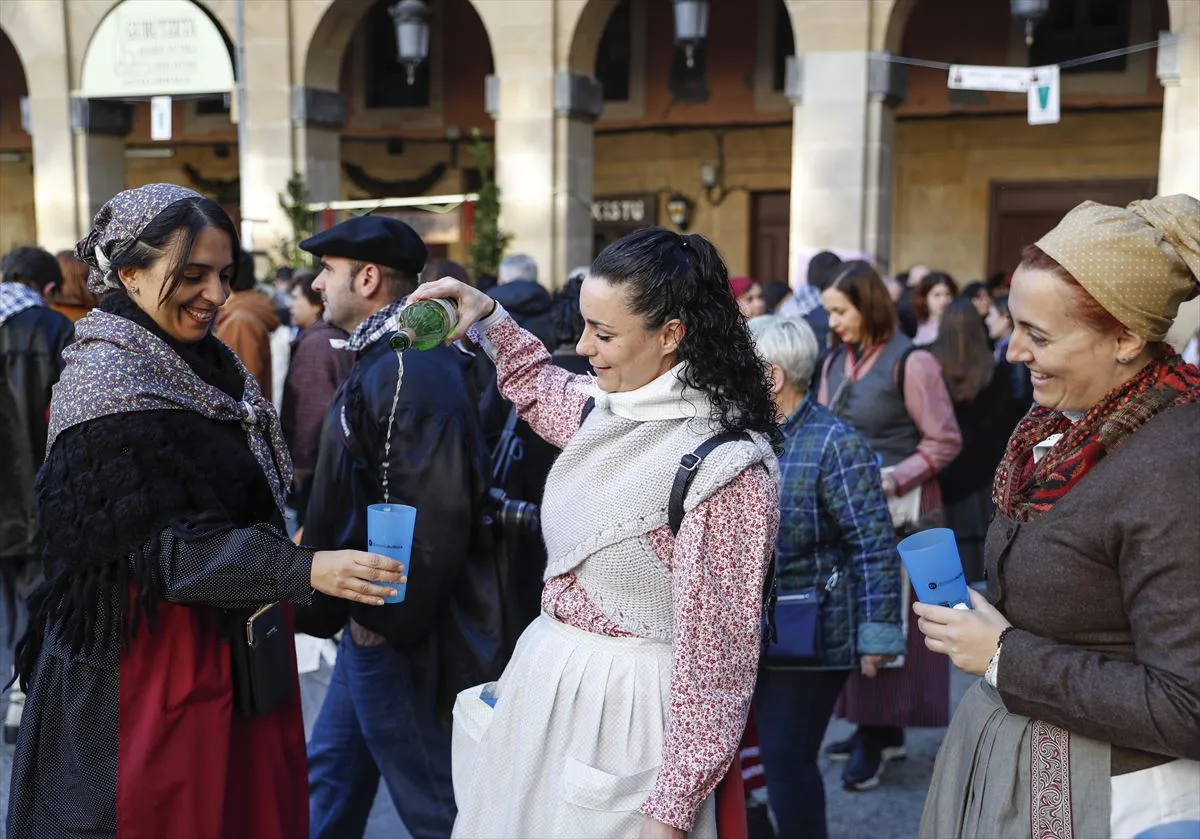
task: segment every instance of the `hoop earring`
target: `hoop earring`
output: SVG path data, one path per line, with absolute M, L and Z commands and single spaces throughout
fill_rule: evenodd
M 130 294 L 134 295 L 138 294 L 138 290 L 136 286 L 129 286 L 128 290 Z

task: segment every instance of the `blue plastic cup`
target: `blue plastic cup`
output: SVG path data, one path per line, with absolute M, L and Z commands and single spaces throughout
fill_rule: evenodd
M 924 603 L 948 607 L 963 606 L 970 608 L 968 588 L 953 531 L 946 528 L 936 528 L 919 532 L 901 541 L 897 547 L 912 584 L 918 600 Z
M 1134 839 L 1200 839 L 1200 821 L 1192 820 L 1190 821 L 1178 821 L 1154 826 L 1139 833 Z
M 413 507 L 396 504 L 376 504 L 368 506 L 367 519 L 368 551 L 400 561 L 403 565 L 403 574 L 408 575 L 417 510 Z M 395 590 L 397 594 L 385 598 L 385 603 L 391 604 L 404 602 L 406 593 L 406 583 L 374 583 Z

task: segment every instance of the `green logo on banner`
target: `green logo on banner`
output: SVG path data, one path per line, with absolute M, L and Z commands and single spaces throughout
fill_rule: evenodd
M 1038 96 L 1041 110 L 1045 111 L 1048 107 L 1050 91 L 1050 86 L 1040 86 L 1038 89 Z

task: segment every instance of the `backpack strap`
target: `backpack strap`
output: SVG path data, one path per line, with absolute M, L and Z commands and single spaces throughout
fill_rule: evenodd
M 523 447 L 520 439 L 515 432 L 518 420 L 518 413 L 516 405 L 512 405 L 507 418 L 505 426 L 491 454 L 492 466 L 492 486 L 501 488 L 505 486 L 512 463 L 523 459 Z
M 723 432 L 706 440 L 692 452 L 684 455 L 681 459 L 671 490 L 668 511 L 668 520 L 673 534 L 677 535 L 684 519 L 684 504 L 687 492 L 695 476 L 696 470 L 707 456 L 718 447 L 726 443 L 737 441 L 752 441 L 750 434 L 744 431 L 737 432 Z
M 898 391 L 903 401 L 906 376 L 906 366 L 908 358 L 913 352 L 919 348 L 910 344 L 902 353 L 896 365 L 895 372 L 895 377 Z
M 595 397 L 589 397 L 584 404 L 581 411 L 580 426 L 582 426 L 595 406 Z
M 678 535 L 684 516 L 684 502 L 689 488 L 701 463 L 714 450 L 725 443 L 737 441 L 752 441 L 748 432 L 725 432 L 714 436 L 705 441 L 694 451 L 682 457 L 671 491 L 668 510 L 668 522 L 674 535 Z M 764 577 L 762 594 L 761 633 L 762 649 L 767 644 L 777 640 L 775 617 L 775 606 L 777 598 L 777 580 L 775 555 L 773 551 Z

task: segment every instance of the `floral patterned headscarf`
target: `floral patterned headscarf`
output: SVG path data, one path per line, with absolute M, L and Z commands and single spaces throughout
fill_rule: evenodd
M 198 192 L 173 184 L 157 183 L 120 192 L 104 204 L 94 219 L 92 228 L 86 237 L 78 242 L 75 249 L 75 257 L 89 266 L 88 289 L 97 294 L 122 287 L 111 267 L 111 260 L 135 242 L 150 223 L 167 207 L 181 200 L 204 198 Z

